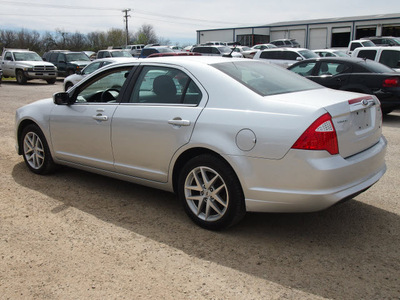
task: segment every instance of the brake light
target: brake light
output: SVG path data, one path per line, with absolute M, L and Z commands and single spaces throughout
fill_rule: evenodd
M 330 114 L 326 113 L 320 117 L 312 124 L 309 127 L 292 146 L 292 149 L 313 150 L 326 150 L 332 155 L 338 154 L 338 142 L 335 128 L 334 128 Z
M 400 87 L 400 79 L 397 77 L 391 77 L 389 78 L 388 78 L 383 81 L 383 85 L 381 86 L 386 87 Z

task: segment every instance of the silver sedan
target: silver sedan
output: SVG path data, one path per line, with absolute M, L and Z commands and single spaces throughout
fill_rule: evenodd
M 16 146 L 18 154 L 22 155 L 28 168 L 34 173 L 45 174 L 53 172 L 58 165 L 65 165 L 176 193 L 182 202 L 186 212 L 193 221 L 204 228 L 216 230 L 236 224 L 247 212 L 310 212 L 325 209 L 343 200 L 351 198 L 369 188 L 382 177 L 386 169 L 385 160 L 386 141 L 382 134 L 382 115 L 379 102 L 374 96 L 327 89 L 282 68 L 261 61 L 226 58 L 194 56 L 190 57 L 166 57 L 109 65 L 89 75 L 68 91 L 55 94 L 52 99 L 38 101 L 18 109 L 16 113 Z

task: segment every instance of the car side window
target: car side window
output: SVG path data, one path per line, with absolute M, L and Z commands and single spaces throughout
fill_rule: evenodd
M 131 68 L 122 68 L 114 69 L 105 73 L 101 75 L 95 80 L 86 85 L 77 92 L 76 103 L 90 103 L 94 102 L 99 103 L 110 103 L 115 102 L 125 81 L 129 74 Z
M 137 80 L 130 99 L 129 103 L 152 104 L 198 104 L 202 97 L 201 91 L 193 81 L 187 74 L 180 70 L 172 68 L 149 66 L 145 66 L 142 70 Z
M 400 51 L 392 50 L 383 50 L 381 54 L 381 56 L 379 62 L 388 66 L 392 68 L 399 68 L 400 66 Z
M 306 63 L 302 63 L 290 69 L 292 71 L 302 76 L 311 76 L 314 68 L 316 64 L 315 62 L 304 62 Z
M 360 50 L 356 56 L 361 58 L 375 60 L 375 55 L 376 57 L 377 50 Z
M 295 52 L 288 51 L 284 51 L 283 54 L 283 59 L 288 60 L 296 60 L 298 56 L 299 57 L 301 56 Z
M 318 71 L 318 76 L 329 75 L 336 75 L 341 73 L 345 73 L 349 68 L 348 66 L 342 63 L 337 63 L 331 62 L 333 63 L 327 62 L 321 62 L 319 72 Z

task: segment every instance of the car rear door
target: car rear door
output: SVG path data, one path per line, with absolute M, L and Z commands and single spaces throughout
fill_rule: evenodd
M 133 88 L 116 110 L 112 122 L 112 145 L 115 162 L 115 169 L 120 173 L 140 178 L 161 182 L 167 181 L 171 159 L 176 151 L 189 141 L 197 119 L 201 112 L 207 100 L 207 94 L 201 86 L 184 70 L 178 67 L 166 67 L 154 65 L 148 65 L 143 67 Z M 159 85 L 162 78 L 166 80 L 160 89 Z

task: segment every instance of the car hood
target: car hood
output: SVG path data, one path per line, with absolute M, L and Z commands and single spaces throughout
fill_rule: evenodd
M 15 63 L 19 64 L 18 65 L 30 67 L 31 66 L 51 66 L 56 67 L 52 63 L 44 61 L 19 61 Z
M 89 61 L 71 61 L 68 63 L 75 64 L 81 66 L 85 66 L 89 64 L 91 62 Z

